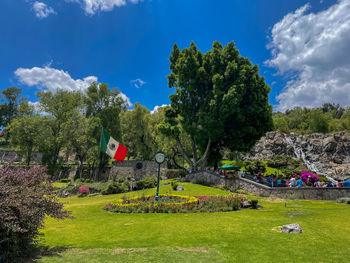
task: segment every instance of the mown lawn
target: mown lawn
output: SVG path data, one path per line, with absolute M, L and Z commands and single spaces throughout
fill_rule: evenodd
M 39 259 L 38 262 L 199 262 L 350 262 L 350 205 L 340 204 L 330 201 L 287 200 L 287 209 L 283 200 L 260 199 L 259 203 L 265 208 L 261 210 L 244 210 L 222 213 L 166 214 L 115 214 L 102 210 L 105 204 L 118 198 L 123 195 L 110 195 L 81 198 L 75 197 L 64 199 L 66 209 L 72 211 L 75 218 L 59 221 L 49 218 L 43 231 L 45 238 L 41 243 L 50 247 L 52 253 Z M 185 195 L 224 195 L 228 193 L 221 190 L 188 183 L 180 183 L 186 190 L 178 193 Z M 283 234 L 279 232 L 282 224 L 299 223 L 303 230 L 304 234 Z M 161 193 L 170 192 L 170 186 L 161 186 Z M 137 193 L 139 195 L 153 193 L 155 188 Z

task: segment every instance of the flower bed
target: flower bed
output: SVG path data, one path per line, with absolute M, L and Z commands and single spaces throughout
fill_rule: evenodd
M 125 197 L 113 203 L 107 204 L 104 208 L 105 210 L 118 213 L 182 213 L 205 212 L 221 212 L 239 210 L 243 201 L 248 200 L 244 197 L 239 195 L 219 196 L 191 196 L 169 195 L 160 195 L 159 201 L 155 201 L 155 196 L 147 196 L 132 198 Z

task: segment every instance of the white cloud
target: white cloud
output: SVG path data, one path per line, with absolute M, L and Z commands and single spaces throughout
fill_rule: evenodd
M 130 100 L 124 93 L 120 92 L 119 96 L 123 99 L 125 103 L 123 104 L 127 107 L 132 107 L 133 105 Z
M 46 3 L 36 1 L 36 2 L 33 3 L 33 9 L 35 13 L 36 17 L 41 18 L 41 19 L 44 18 L 48 17 L 51 14 L 56 14 L 56 13 L 53 8 L 50 7 L 45 4 Z
M 73 2 L 81 4 L 81 5 L 87 14 L 92 15 L 93 15 L 97 12 L 102 11 L 110 11 L 114 9 L 114 7 L 119 7 L 124 6 L 129 2 L 133 4 L 136 4 L 143 1 L 144 0 L 93 0 L 66 0 L 66 2 Z
M 159 109 L 165 106 L 169 106 L 166 104 L 161 105 L 163 106 L 155 106 L 153 110 L 152 109 L 151 114 L 153 114 L 157 112 L 158 112 Z
M 308 4 L 285 16 L 281 21 L 274 25 L 272 32 L 272 40 L 268 47 L 271 48 L 272 59 L 267 61 L 267 65 L 278 68 L 280 74 L 293 72 L 295 77 L 288 82 L 285 88 L 277 97 L 279 103 L 277 110 L 283 110 L 297 106 L 301 106 L 312 107 L 319 106 L 326 102 L 338 103 L 344 106 L 350 104 L 350 58 L 349 54 L 350 38 L 350 0 L 341 0 L 327 9 L 318 13 L 306 13 L 311 6 Z
M 82 79 L 73 79 L 67 72 L 46 66 L 42 68 L 38 67 L 28 68 L 18 68 L 15 72 L 15 74 L 21 82 L 29 86 L 37 86 L 50 91 L 54 92 L 58 89 L 73 91 L 84 91 L 90 86 L 92 82 L 97 82 L 97 77 L 93 76 L 89 76 Z
M 18 78 L 20 82 L 31 87 L 36 86 L 44 90 L 54 92 L 58 89 L 61 89 L 71 91 L 76 91 L 85 92 L 88 87 L 94 82 L 98 82 L 98 78 L 95 76 L 88 76 L 82 79 L 73 79 L 69 74 L 69 73 L 62 70 L 57 69 L 46 66 L 42 68 L 38 67 L 28 68 L 18 68 L 15 72 L 16 77 Z M 120 92 L 120 96 L 126 103 L 124 104 L 128 107 L 133 106 L 129 98 L 124 94 Z
M 131 85 L 135 87 L 135 88 L 139 88 L 148 83 L 139 78 L 138 78 L 134 80 L 132 80 L 130 81 Z

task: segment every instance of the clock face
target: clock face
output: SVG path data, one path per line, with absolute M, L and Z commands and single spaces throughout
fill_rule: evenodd
M 164 154 L 162 153 L 158 153 L 155 155 L 155 159 L 157 163 L 163 163 L 165 158 Z

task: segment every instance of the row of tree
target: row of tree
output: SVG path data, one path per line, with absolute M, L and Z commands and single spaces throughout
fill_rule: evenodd
M 215 167 L 227 151 L 234 152 L 248 151 L 266 132 L 272 129 L 272 108 L 267 101 L 270 88 L 259 74 L 258 67 L 240 55 L 233 42 L 224 47 L 218 42 L 214 42 L 211 50 L 203 54 L 192 42 L 189 48 L 179 49 L 175 44 L 169 60 L 171 73 L 168 77 L 169 87 L 176 90 L 170 97 L 171 105 L 163 107 L 157 112 L 153 114 L 146 108 L 136 103 L 133 110 L 127 110 L 118 90 L 109 88 L 107 84 L 93 83 L 84 93 L 59 90 L 55 92 L 37 92 L 40 113 L 20 95 L 20 89 L 10 88 L 3 92 L 7 102 L 3 103 L 2 126 L 8 126 L 8 138 L 26 157 L 28 164 L 34 149 L 44 153 L 43 160 L 54 171 L 60 164 L 62 152 L 69 154 L 74 153 L 81 164 L 88 163 L 93 167 L 103 168 L 108 162 L 108 158 L 99 152 L 98 146 L 102 127 L 129 149 L 128 158 L 151 160 L 157 149 L 163 149 L 175 167 L 183 167 L 186 160 L 187 167 L 205 167 L 211 164 Z
M 176 148 L 176 142 L 158 132 L 156 127 L 164 120 L 164 107 L 153 114 L 145 107 L 136 102 L 133 110 L 128 110 L 117 89 L 109 89 L 107 84 L 101 84 L 93 83 L 85 93 L 58 90 L 54 93 L 50 92 L 41 92 L 37 94 L 40 100 L 36 109 L 33 104 L 28 103 L 21 95 L 21 90 L 16 88 L 16 98 L 17 102 L 11 121 L 2 124 L 7 126 L 5 135 L 10 143 L 15 146 L 25 158 L 28 165 L 31 161 L 33 151 L 39 151 L 43 153 L 43 163 L 48 164 L 54 171 L 64 160 L 66 156 L 73 154 L 82 166 L 85 162 L 90 164 L 92 169 L 98 167 L 102 168 L 108 163 L 108 157 L 100 153 L 98 148 L 102 126 L 115 138 L 128 148 L 127 158 L 150 160 L 158 149 L 162 148 L 170 158 L 173 165 L 178 167 L 181 159 Z M 10 115 L 9 111 L 4 109 L 4 115 Z M 14 91 L 14 88 L 8 88 L 7 91 Z M 7 105 L 6 103 L 0 105 Z
M 322 107 L 314 108 L 306 108 L 296 107 L 290 110 L 285 111 L 284 113 L 280 112 L 273 113 L 274 130 L 282 132 L 296 132 L 302 134 L 318 132 L 323 133 L 342 131 L 350 131 L 350 107 L 343 108 L 339 104 L 325 103 Z

